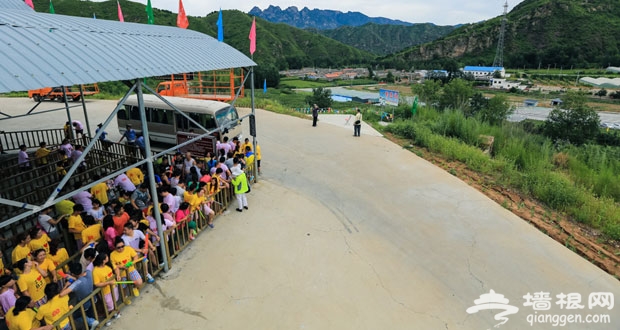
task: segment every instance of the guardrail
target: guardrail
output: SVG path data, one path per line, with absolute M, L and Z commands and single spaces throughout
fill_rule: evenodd
M 16 131 L 10 132 L 0 131 L 0 143 L 1 147 L 0 150 L 8 151 L 15 150 L 19 150 L 19 146 L 23 144 L 30 148 L 38 148 L 41 141 L 45 141 L 49 145 L 60 145 L 65 137 L 65 133 L 63 129 L 44 129 L 42 130 Z
M 123 286 L 122 284 L 112 286 L 111 291 L 114 308 L 110 310 L 106 307 L 105 298 L 102 292 L 102 288 L 97 288 L 88 296 L 81 301 L 73 305 L 72 310 L 53 323 L 56 329 L 60 329 L 60 325 L 68 319 L 72 329 L 76 329 L 80 326 L 89 329 L 88 316 L 98 321 L 100 325 L 96 328 L 102 328 L 104 324 L 112 319 L 115 314 L 131 303 L 131 297 L 134 296 L 133 285 L 129 284 Z M 167 247 L 165 256 L 171 268 L 174 259 L 194 241 L 190 238 L 200 236 L 208 227 L 208 218 L 199 210 L 192 212 L 191 220 L 193 224 L 186 222 L 179 223 L 176 228 L 165 231 L 161 243 Z M 215 212 L 215 218 L 222 214 L 234 199 L 233 187 L 220 190 L 216 193 L 210 206 Z M 155 276 L 162 271 L 160 267 L 154 268 L 151 263 L 146 260 L 135 265 L 143 279 L 147 278 L 147 272 Z M 250 183 L 256 183 L 256 170 L 251 164 L 245 171 Z M 58 271 L 74 260 L 79 260 L 80 253 L 76 253 L 68 260 L 57 266 Z M 89 302 L 92 307 L 87 308 L 83 307 Z

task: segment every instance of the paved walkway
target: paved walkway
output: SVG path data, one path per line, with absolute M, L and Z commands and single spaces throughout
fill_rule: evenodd
M 189 249 L 174 261 L 172 271 L 145 290 L 113 325 L 110 329 L 319 329 L 345 330 L 350 329 L 492 329 L 499 322 L 493 318 L 500 310 L 466 313 L 475 300 L 492 289 L 510 299 L 507 304 L 520 308 L 500 329 L 619 329 L 620 307 L 588 309 L 588 296 L 594 292 L 610 292 L 620 298 L 619 282 L 453 176 L 383 138 L 367 135 L 369 129 L 363 126 L 360 138 L 352 138 L 352 128 L 343 129 L 322 119 L 316 128 L 311 127 L 311 121 L 259 111 L 257 115 L 257 131 L 263 154 L 263 175 L 249 197 L 250 209 L 242 213 L 232 212 L 217 219 L 214 229 L 202 234 Z M 612 324 L 568 324 L 560 328 L 547 324 L 528 324 L 527 317 L 536 313 L 531 306 L 524 306 L 524 294 L 549 291 L 552 301 L 551 309 L 537 314 L 610 314 Z M 560 293 L 580 293 L 585 309 L 566 311 L 555 304 Z M 112 109 L 114 102 L 91 101 L 89 115 L 96 123 Z M 51 114 L 26 124 L 34 127 L 55 116 Z M 13 101 L 0 100 L 2 109 L 10 108 Z M 6 129 L 8 122 L 0 122 L 0 129 Z

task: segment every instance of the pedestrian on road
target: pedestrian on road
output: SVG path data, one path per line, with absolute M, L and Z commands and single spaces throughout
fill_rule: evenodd
M 357 112 L 355 116 L 354 129 L 354 136 L 355 136 L 359 137 L 360 135 L 361 127 L 362 115 L 359 109 L 357 109 Z
M 311 126 L 316 127 L 317 125 L 318 117 L 319 107 L 316 105 L 318 104 L 314 104 L 312 109 L 313 125 Z

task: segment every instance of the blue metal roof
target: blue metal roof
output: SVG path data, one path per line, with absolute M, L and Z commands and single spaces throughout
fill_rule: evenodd
M 475 71 L 490 72 L 501 71 L 505 69 L 502 67 L 493 67 L 475 66 L 465 66 L 463 70 L 466 71 Z
M 207 35 L 194 31 L 171 27 L 104 20 L 34 12 L 20 0 L 1 0 L 0 23 L 0 92 L 21 91 L 45 87 L 93 83 L 97 82 L 126 80 L 177 73 L 255 66 L 255 62 L 234 48 Z

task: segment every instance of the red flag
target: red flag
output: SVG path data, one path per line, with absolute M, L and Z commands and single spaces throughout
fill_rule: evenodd
M 250 32 L 249 36 L 250 42 L 250 52 L 252 56 L 255 51 L 256 51 L 256 26 L 255 19 L 254 17 Z
M 25 0 L 25 3 L 34 10 L 34 5 L 32 1 L 33 0 Z
M 177 26 L 181 28 L 186 29 L 189 25 L 188 19 L 185 12 L 183 5 L 182 0 L 179 0 L 179 12 L 177 18 Z
M 118 18 L 120 22 L 124 22 L 124 19 L 120 4 L 117 0 L 117 8 L 118 14 Z

